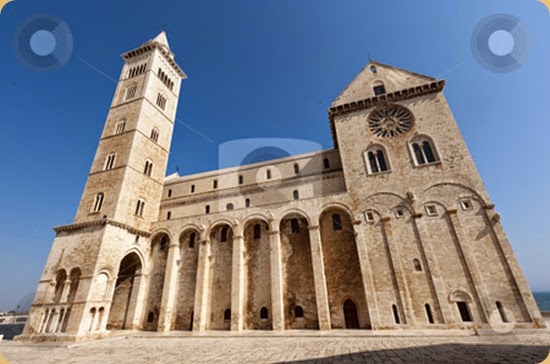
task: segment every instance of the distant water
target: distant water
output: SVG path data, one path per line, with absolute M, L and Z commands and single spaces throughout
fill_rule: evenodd
M 543 311 L 550 311 L 550 292 L 533 292 L 534 297 L 540 310 Z

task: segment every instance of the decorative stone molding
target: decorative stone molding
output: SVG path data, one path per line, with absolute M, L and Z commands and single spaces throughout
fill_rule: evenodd
M 62 232 L 70 232 L 96 226 L 102 226 L 109 225 L 124 229 L 128 231 L 129 233 L 145 237 L 147 238 L 151 236 L 151 233 L 143 230 L 136 229 L 126 224 L 113 220 L 106 218 L 102 219 L 80 223 L 54 227 L 54 231 L 58 234 Z

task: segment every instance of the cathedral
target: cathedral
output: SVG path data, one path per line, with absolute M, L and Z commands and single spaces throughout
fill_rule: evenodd
M 241 330 L 407 330 L 458 329 L 479 332 L 506 325 L 515 330 L 544 328 L 543 320 L 524 276 L 443 93 L 445 81 L 371 61 L 334 101 L 327 112 L 334 146 L 330 149 L 186 176 L 165 175 L 182 81 L 187 77 L 177 63 L 164 33 L 123 55 L 124 65 L 73 224 L 55 227 L 56 235 L 21 339 L 71 341 L 104 337 L 117 330 L 178 331 Z

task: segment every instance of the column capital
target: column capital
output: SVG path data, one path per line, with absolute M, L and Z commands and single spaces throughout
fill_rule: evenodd
M 244 239 L 244 236 L 242 235 L 235 235 L 234 234 L 233 239 Z
M 313 230 L 319 230 L 320 228 L 320 226 L 318 225 L 311 225 L 313 226 L 308 226 L 308 230 L 312 231 Z
M 422 217 L 423 217 L 423 213 L 417 212 L 419 213 L 415 213 L 411 215 L 413 218 L 418 219 Z
M 280 234 L 280 231 L 278 230 L 269 230 L 268 233 L 268 235 L 276 235 Z
M 448 215 L 454 214 L 452 215 L 457 214 L 458 210 L 456 209 L 447 209 L 446 212 Z

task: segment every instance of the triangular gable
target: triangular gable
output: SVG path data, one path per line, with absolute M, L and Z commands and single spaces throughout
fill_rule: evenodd
M 334 101 L 331 106 L 332 107 L 370 98 L 375 96 L 373 86 L 381 81 L 385 87 L 386 93 L 389 93 L 408 88 L 423 85 L 427 83 L 435 81 L 435 78 L 418 74 L 398 68 L 373 61 L 371 61 L 355 78 L 346 88 Z

